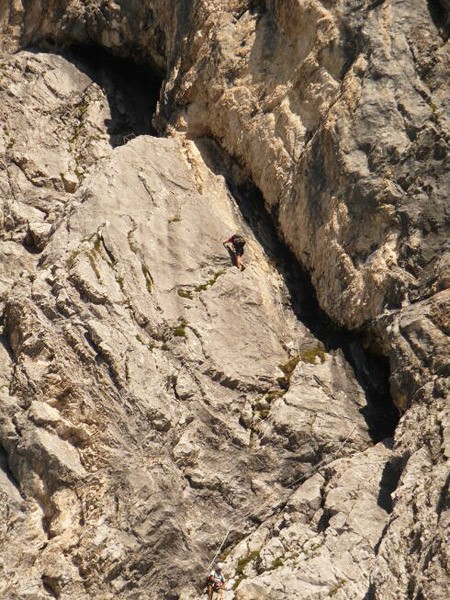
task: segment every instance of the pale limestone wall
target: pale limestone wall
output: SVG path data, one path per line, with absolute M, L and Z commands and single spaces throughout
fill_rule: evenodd
M 260 598 L 446 598 L 447 583 L 448 369 L 448 224 L 446 220 L 449 58 L 442 13 L 430 12 L 434 3 L 281 1 L 111 2 L 35 2 L 2 4 L 0 180 L 2 211 L 0 297 L 4 327 L 1 367 L 1 493 L 3 562 L 0 589 L 7 598 L 133 598 L 198 597 L 203 572 L 228 530 L 231 551 L 226 561 L 226 577 L 243 579 L 236 591 L 228 589 L 225 600 Z M 274 243 L 254 212 L 249 228 L 224 183 L 223 174 L 238 183 L 250 177 L 261 190 L 281 236 L 310 273 L 322 307 L 336 321 L 351 329 L 360 328 L 368 345 L 390 358 L 392 394 L 403 414 L 393 444 L 372 446 L 361 410 L 367 400 L 340 352 L 322 355 L 316 339 L 295 316 L 284 280 L 275 267 Z M 116 54 L 147 63 L 165 76 L 155 123 L 170 139 L 143 137 L 113 149 L 108 124 L 122 96 L 109 80 L 100 85 L 67 58 L 37 53 L 6 54 L 15 46 L 87 44 L 93 42 Z M 230 268 L 220 241 L 237 229 L 248 237 L 245 273 Z M 286 394 L 276 382 L 289 358 L 301 356 Z

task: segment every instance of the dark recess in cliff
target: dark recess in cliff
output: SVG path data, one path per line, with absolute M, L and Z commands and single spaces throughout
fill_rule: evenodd
M 396 490 L 403 470 L 405 465 L 404 465 L 400 456 L 393 456 L 393 458 L 389 461 L 385 465 L 380 483 L 379 493 L 377 501 L 378 506 L 382 507 L 389 515 L 393 509 L 393 499 L 392 494 Z M 389 444 L 388 446 L 391 450 L 394 444 Z
M 146 65 L 137 64 L 132 60 L 114 56 L 98 46 L 73 46 L 68 49 L 54 51 L 76 65 L 78 69 L 86 74 L 97 84 L 101 87 L 107 97 L 112 118 L 105 122 L 110 138 L 111 146 L 116 147 L 122 145 L 134 137 L 141 135 L 158 135 L 152 124 L 162 83 L 162 78 Z
M 262 196 L 253 185 L 244 185 L 232 190 L 245 219 L 283 277 L 289 290 L 294 310 L 299 318 L 324 345 L 327 350 L 341 349 L 354 371 L 356 378 L 365 391 L 368 405 L 361 411 L 367 423 L 371 437 L 374 442 L 393 436 L 399 417 L 397 409 L 393 403 L 389 388 L 389 378 L 390 374 L 389 361 L 386 357 L 375 354 L 363 346 L 363 333 L 350 332 L 336 325 L 320 307 L 309 275 L 299 264 L 295 257 L 279 237 L 273 224 L 275 219 L 267 213 Z M 267 243 L 267 235 L 271 241 L 269 246 Z
M 450 15 L 444 6 L 445 2 L 441 2 L 440 0 L 427 0 L 430 13 L 432 19 L 440 34 L 444 40 L 448 40 L 449 34 Z
M 10 483 L 20 491 L 20 487 L 19 483 L 13 473 L 9 467 L 8 462 L 8 454 L 1 444 L 0 446 L 0 471 L 4 471 L 3 472 L 5 476 L 10 482 Z
M 341 349 L 354 371 L 356 378 L 366 393 L 367 405 L 361 411 L 366 421 L 372 441 L 376 442 L 393 436 L 399 417 L 398 411 L 392 400 L 389 383 L 390 369 L 388 358 L 374 353 L 365 346 L 363 332 L 349 332 L 336 325 L 320 307 L 309 275 L 301 266 L 293 254 L 279 236 L 275 226 L 277 215 L 268 213 L 261 193 L 250 180 L 242 182 L 242 172 L 239 177 L 240 182 L 236 183 L 235 169 L 239 169 L 230 157 L 211 140 L 202 139 L 196 142 L 207 165 L 215 172 L 224 176 L 231 193 L 234 197 L 243 216 L 258 241 L 264 249 L 271 262 L 281 274 L 288 288 L 294 310 L 297 316 L 323 344 L 327 350 Z

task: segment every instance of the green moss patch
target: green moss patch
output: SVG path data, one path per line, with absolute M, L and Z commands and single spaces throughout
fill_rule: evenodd
M 152 292 L 154 282 L 150 272 L 148 268 L 145 264 L 141 264 L 143 274 L 146 282 L 146 287 L 149 294 L 153 293 Z
M 192 291 L 185 288 L 179 288 L 177 291 L 178 296 L 179 296 L 186 299 L 192 300 L 193 298 L 193 293 Z
M 272 563 L 269 568 L 269 570 L 274 570 L 284 565 L 284 561 L 281 557 L 277 557 Z
M 187 323 L 185 319 L 181 317 L 180 317 L 178 321 L 178 325 L 173 329 L 173 335 L 176 337 L 186 337 L 186 329 Z
M 322 364 L 325 360 L 325 355 L 326 353 L 324 348 L 321 344 L 316 346 L 305 350 L 300 353 L 300 359 L 304 362 L 311 364 L 316 364 L 318 358 Z
M 284 373 L 286 377 L 290 378 L 295 368 L 300 360 L 300 356 L 293 356 L 288 362 L 279 365 L 280 370 Z
M 195 287 L 194 290 L 196 292 L 206 291 L 206 290 L 214 285 L 219 277 L 225 272 L 224 270 L 220 270 L 214 274 L 212 278 L 211 278 L 207 281 L 206 282 Z
M 193 287 L 192 289 L 181 287 L 177 290 L 177 293 L 180 297 L 191 300 L 193 299 L 193 293 L 199 293 L 205 291 L 214 285 L 220 276 L 226 272 L 224 270 L 220 270 L 215 273 L 210 279 L 203 283 Z
M 248 564 L 249 564 L 259 557 L 260 553 L 260 549 L 251 552 L 247 555 L 239 559 L 237 565 L 236 572 L 237 578 L 233 585 L 234 591 L 238 587 L 241 582 L 245 577 L 244 571 Z
M 286 391 L 289 389 L 290 381 L 293 372 L 295 368 L 300 360 L 300 356 L 297 355 L 290 358 L 287 362 L 283 364 L 279 364 L 279 368 L 284 374 L 284 376 L 277 378 L 277 382 L 281 389 Z
M 266 394 L 265 398 L 269 404 L 274 400 L 284 395 L 284 391 L 280 390 L 272 390 Z

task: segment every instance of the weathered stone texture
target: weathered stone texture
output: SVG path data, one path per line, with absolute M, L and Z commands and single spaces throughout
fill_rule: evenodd
M 10 599 L 157 598 L 199 599 L 203 573 L 226 535 L 226 600 L 271 598 L 444 599 L 448 590 L 449 326 L 449 234 L 448 211 L 449 80 L 448 1 L 209 0 L 181 1 L 7 0 L 0 5 L 0 305 L 3 331 L 0 349 L 0 596 Z M 393 440 L 375 444 L 370 401 L 339 348 L 328 352 L 298 316 L 304 289 L 293 289 L 279 260 L 279 244 L 245 185 L 250 180 L 259 188 L 280 236 L 310 275 L 321 307 L 334 322 L 360 334 L 366 345 L 389 359 L 391 394 L 402 416 Z M 163 138 L 148 136 L 150 103 L 143 97 L 158 80 L 136 88 L 129 63 L 112 69 L 100 49 L 132 61 L 164 78 L 154 124 Z M 247 238 L 244 273 L 231 268 L 221 240 L 238 230 Z

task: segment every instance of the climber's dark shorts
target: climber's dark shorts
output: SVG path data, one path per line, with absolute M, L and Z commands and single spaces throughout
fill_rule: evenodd
M 242 256 L 244 252 L 244 246 L 240 244 L 237 245 L 233 243 L 233 247 L 236 255 L 238 256 Z

